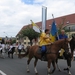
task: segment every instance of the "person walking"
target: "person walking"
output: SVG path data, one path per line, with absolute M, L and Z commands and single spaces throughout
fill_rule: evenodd
M 23 47 L 21 43 L 21 41 L 18 46 L 19 57 L 20 59 L 20 55 Z

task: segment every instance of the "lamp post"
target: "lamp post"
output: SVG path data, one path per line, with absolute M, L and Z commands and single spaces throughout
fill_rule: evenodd
M 5 43 L 8 42 L 8 34 L 6 32 L 2 32 L 6 34 L 5 39 Z

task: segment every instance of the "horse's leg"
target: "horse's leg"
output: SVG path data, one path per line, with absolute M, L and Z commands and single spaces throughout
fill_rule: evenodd
M 29 73 L 30 72 L 29 67 L 30 62 L 32 58 L 32 57 L 29 56 L 28 60 L 27 61 L 27 72 Z
M 71 75 L 72 75 L 70 71 L 70 67 L 68 65 L 68 74 Z
M 58 57 L 56 60 L 56 65 L 59 71 L 61 71 L 60 67 L 58 65 Z
M 67 62 L 68 67 L 63 70 L 67 70 L 69 75 L 72 75 L 70 71 L 71 63 L 71 59 L 69 58 L 68 57 Z
M 2 56 L 2 49 L 1 51 L 1 58 Z
M 72 56 L 72 62 L 74 60 L 73 51 L 71 52 Z
M 48 60 L 48 75 L 52 74 L 50 72 L 51 60 Z
M 52 61 L 52 64 L 54 68 L 51 73 L 54 73 L 55 69 L 56 69 L 55 62 L 56 61 Z
M 34 68 L 36 75 L 38 74 L 36 67 L 38 59 L 36 57 L 34 63 Z
M 10 52 L 8 50 L 8 56 L 10 59 Z
M 12 60 L 13 58 L 13 52 L 11 53 L 12 55 Z

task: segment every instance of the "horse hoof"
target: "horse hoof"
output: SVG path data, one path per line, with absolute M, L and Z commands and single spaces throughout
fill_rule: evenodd
M 49 73 L 48 75 L 50 75 Z
M 68 70 L 68 68 L 64 68 L 63 70 Z
M 10 56 L 7 57 L 10 58 Z
M 47 75 L 51 75 L 50 71 L 49 73 L 48 71 Z
M 27 70 L 27 74 L 28 73 L 31 71 Z
M 61 72 L 60 68 L 59 71 Z
M 38 73 L 35 74 L 38 75 Z
M 70 71 L 69 74 L 70 75 L 72 75 Z
M 71 75 L 73 74 L 68 74 Z

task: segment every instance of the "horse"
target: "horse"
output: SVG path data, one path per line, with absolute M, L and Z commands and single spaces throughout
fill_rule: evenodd
M 15 47 L 11 47 L 13 48 L 9 51 L 8 52 L 8 56 L 10 59 L 10 55 L 11 53 L 11 57 L 13 60 L 13 55 L 15 51 Z
M 75 33 L 74 35 L 73 33 L 72 38 L 70 41 L 70 45 L 72 57 L 73 60 L 73 54 L 75 47 Z
M 58 58 L 56 60 L 57 67 L 60 72 L 62 70 L 59 68 L 59 66 L 58 66 L 58 59 L 64 59 L 65 58 L 65 60 L 67 60 L 67 65 L 68 67 L 67 68 L 64 68 L 64 70 L 67 70 L 69 75 L 71 75 L 70 68 L 71 68 L 71 62 L 73 60 L 73 53 L 75 48 L 75 34 L 72 35 L 72 39 L 71 40 L 69 40 L 69 48 L 70 48 L 70 52 L 68 51 L 68 52 L 64 52 L 63 57 L 60 56 L 60 53 L 58 54 Z M 63 57 L 65 57 L 63 58 Z
M 67 61 L 67 68 L 64 68 L 64 70 L 67 70 L 68 74 L 71 75 L 72 75 L 70 71 L 71 66 L 71 62 L 72 56 L 70 52 L 68 51 L 66 52 L 64 52 L 62 57 L 61 55 L 60 57 L 60 53 L 59 52 L 58 56 L 56 60 L 56 64 L 59 71 L 61 71 L 61 70 L 58 65 L 58 59 L 63 59 Z
M 54 42 L 54 43 L 47 45 L 46 44 L 47 53 L 45 54 L 46 58 L 46 60 L 45 61 L 49 63 L 47 65 L 48 69 L 48 73 L 47 71 L 48 75 L 50 75 L 52 72 L 53 74 L 56 68 L 55 63 L 55 61 L 58 55 L 59 50 L 62 48 L 65 50 L 69 49 L 68 48 L 68 39 L 63 39 L 59 40 Z M 35 58 L 34 65 L 35 74 L 37 75 L 38 73 L 36 67 L 38 59 L 42 60 L 41 59 L 41 53 L 38 52 L 39 48 L 40 49 L 38 45 L 33 45 L 35 46 L 28 47 L 26 53 L 21 57 L 28 55 L 29 53 L 29 56 L 27 62 L 27 72 L 30 72 L 29 67 L 30 62 L 33 57 Z M 51 62 L 53 66 L 53 70 L 51 72 L 50 70 Z M 20 54 L 20 56 L 21 56 L 21 55 Z

